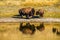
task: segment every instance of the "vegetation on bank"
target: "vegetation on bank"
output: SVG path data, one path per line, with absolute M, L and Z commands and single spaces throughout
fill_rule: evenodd
M 51 3 L 33 3 L 29 2 L 28 4 L 28 2 L 24 3 L 19 1 L 12 1 L 14 2 L 10 1 L 0 1 L 0 18 L 3 17 L 11 17 L 18 14 L 18 10 L 23 7 L 34 7 L 35 9 L 36 10 L 42 8 L 46 11 L 45 12 L 44 16 L 45 18 L 49 17 L 56 18 L 60 18 L 60 10 L 59 12 L 60 8 L 59 2 L 53 4 Z

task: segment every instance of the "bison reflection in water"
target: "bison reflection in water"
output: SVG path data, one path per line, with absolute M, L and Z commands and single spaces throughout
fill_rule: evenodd
M 57 31 L 56 28 L 53 28 L 52 31 L 54 33 Z
M 57 30 L 57 33 L 55 34 L 60 35 L 60 31 Z
M 23 17 L 25 15 L 27 19 L 31 16 L 34 16 L 34 12 L 35 12 L 34 8 L 29 7 L 27 8 L 21 8 L 19 11 L 19 13 L 22 19 L 22 15 Z
M 57 28 L 53 28 L 52 30 L 54 34 L 55 33 L 58 35 L 60 35 L 60 30 L 59 32 Z
M 44 11 L 43 9 L 40 9 L 36 11 L 36 15 L 40 15 L 38 16 L 43 17 Z
M 35 30 L 35 29 L 34 25 L 30 25 L 30 23 L 28 23 L 24 26 L 21 25 L 24 23 L 21 23 L 20 26 L 20 28 L 19 28 L 22 33 L 27 34 L 34 34 Z
M 45 29 L 44 24 L 45 23 L 41 23 L 38 27 L 37 25 L 37 28 L 39 31 L 43 31 Z

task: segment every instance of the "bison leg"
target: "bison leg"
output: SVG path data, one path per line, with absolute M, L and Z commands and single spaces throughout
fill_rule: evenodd
M 22 11 L 23 10 L 19 10 L 19 14 L 22 19 L 23 14 Z
M 30 12 L 29 15 L 31 17 L 35 16 L 34 15 L 34 12 Z
M 40 14 L 40 17 L 43 17 L 43 14 Z
M 23 14 L 21 12 L 20 17 L 23 18 Z
M 26 15 L 26 19 L 29 19 L 29 15 Z
M 36 15 L 39 15 L 39 12 L 37 10 Z

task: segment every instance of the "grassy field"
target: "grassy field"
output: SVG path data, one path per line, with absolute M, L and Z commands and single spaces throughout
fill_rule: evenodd
M 45 30 L 41 32 L 42 31 L 38 31 L 37 28 L 35 32 L 33 35 L 26 35 L 20 32 L 19 29 L 20 23 L 0 23 L 0 40 L 60 40 L 60 36 L 55 34 L 52 32 L 52 28 L 55 27 L 59 29 L 60 31 L 60 23 L 44 23 L 45 29 Z M 36 26 L 40 25 L 38 24 L 40 23 L 31 23 L 29 24 L 34 24 Z M 25 24 L 26 23 L 22 24 L 25 25 Z
M 11 17 L 18 14 L 18 10 L 23 7 L 34 7 L 36 11 L 37 10 L 41 8 L 44 9 L 45 13 L 44 14 L 44 18 L 48 18 L 46 17 L 51 18 L 49 17 L 56 18 L 60 18 L 60 7 L 59 2 L 54 4 L 51 3 L 51 6 L 49 3 L 51 2 L 44 4 L 46 3 L 32 3 L 34 2 L 30 3 L 32 2 L 28 3 L 24 3 L 19 1 L 12 1 L 14 2 L 10 1 L 0 1 L 0 18 L 3 17 Z
M 11 17 L 18 14 L 18 10 L 22 7 L 18 6 L 1 6 L 0 9 L 0 18 L 3 17 Z M 41 8 L 45 9 L 44 18 L 51 18 L 49 17 L 56 18 L 60 18 L 60 9 L 59 8 L 55 8 L 54 6 L 54 8 L 50 7 L 45 7 L 47 8 L 43 7 Z M 42 7 L 34 7 L 35 9 L 39 8 L 38 9 Z M 25 7 L 26 7 L 26 6 L 25 5 Z M 8 8 L 7 9 L 7 7 L 8 7 Z M 55 9 L 56 9 L 56 10 L 55 11 Z M 57 9 L 58 9 L 58 10 L 57 11 Z M 52 10 L 52 11 L 51 12 L 51 10 Z M 3 16 L 3 14 L 4 14 L 4 15 Z

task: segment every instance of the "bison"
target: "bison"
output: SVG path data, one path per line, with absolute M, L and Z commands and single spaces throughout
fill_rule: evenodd
M 43 17 L 44 11 L 43 9 L 40 9 L 36 11 L 36 15 L 40 15 L 38 16 Z
M 19 14 L 21 17 L 21 19 L 23 15 L 24 16 L 25 14 L 26 18 L 30 18 L 29 17 L 34 15 L 35 9 L 30 7 L 26 7 L 28 8 L 23 8 L 19 9 Z

